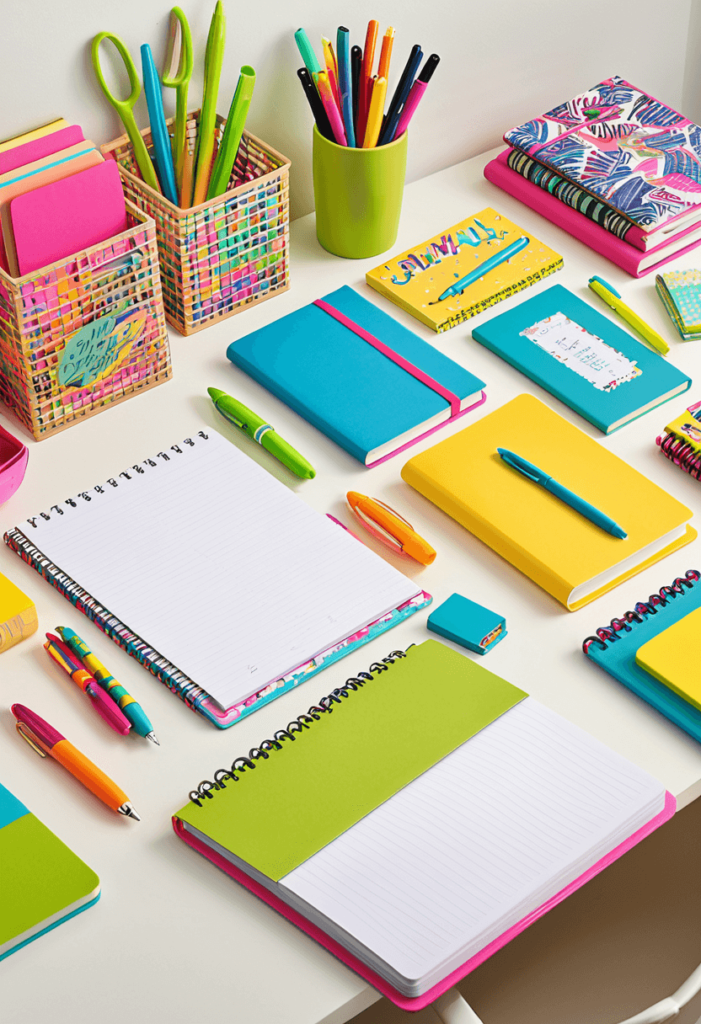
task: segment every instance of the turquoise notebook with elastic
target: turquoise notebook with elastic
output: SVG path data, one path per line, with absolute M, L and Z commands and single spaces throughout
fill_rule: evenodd
M 610 433 L 689 388 L 692 380 L 672 364 L 562 285 L 555 285 L 473 329 L 473 338 L 512 365 L 606 434 Z
M 669 586 L 664 587 L 645 602 L 638 602 L 633 610 L 612 621 L 610 625 L 598 628 L 595 636 L 588 637 L 583 644 L 584 653 L 599 666 L 701 743 L 701 712 L 635 663 L 636 653 L 640 647 L 701 606 L 701 572 L 689 570 Z M 690 652 L 690 656 L 696 657 L 696 652 Z
M 349 287 L 345 286 L 230 344 L 226 353 L 230 360 L 362 463 L 372 466 L 398 453 L 485 400 L 484 382 Z

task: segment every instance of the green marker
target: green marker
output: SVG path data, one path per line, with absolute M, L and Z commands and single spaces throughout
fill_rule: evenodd
M 300 478 L 313 478 L 316 474 L 314 469 L 304 457 L 278 435 L 272 427 L 250 409 L 226 393 L 215 388 L 208 388 L 208 393 L 219 413 L 226 419 L 267 450 Z

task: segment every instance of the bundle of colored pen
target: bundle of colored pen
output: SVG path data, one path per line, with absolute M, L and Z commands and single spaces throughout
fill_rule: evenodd
M 116 732 L 126 736 L 132 728 L 139 735 L 159 745 L 149 719 L 139 704 L 134 700 L 101 663 L 77 634 L 68 627 L 57 627 L 60 637 L 46 633 L 47 641 L 44 646 L 48 654 L 71 678 L 90 699 L 95 710 Z
M 149 154 L 134 117 L 133 108 L 142 90 L 135 66 L 123 41 L 111 33 L 101 31 L 92 42 L 92 62 L 100 85 L 106 97 L 119 113 L 133 147 L 135 158 L 144 181 L 176 206 L 186 209 L 212 199 L 228 190 L 255 84 L 255 70 L 247 65 L 242 66 L 223 135 L 216 154 L 217 99 L 223 60 L 225 37 L 225 18 L 221 0 L 217 1 L 206 44 L 203 100 L 196 139 L 189 137 L 187 129 L 188 88 L 193 68 L 193 47 L 189 24 L 180 7 L 172 8 L 168 43 L 162 85 L 176 90 L 176 112 L 172 141 L 165 119 L 161 87 L 150 46 L 144 43 L 141 48 L 142 67 L 154 154 Z M 99 45 L 104 40 L 111 41 L 124 61 L 131 88 L 130 96 L 123 101 L 113 96 L 102 74 L 99 57 Z
M 390 60 L 394 38 L 394 29 L 389 26 L 383 38 L 377 71 L 373 76 L 373 64 L 379 24 L 373 19 L 368 24 L 364 50 L 359 46 L 350 47 L 349 30 L 343 26 L 337 29 L 337 46 L 335 54 L 331 41 L 322 36 L 325 70 L 320 65 L 306 32 L 301 27 L 294 35 L 305 66 L 297 71 L 320 133 L 329 140 L 353 148 L 370 148 L 385 145 L 399 138 L 405 131 L 422 97 L 440 59 L 436 53 L 430 56 L 416 77 L 424 53 L 419 45 L 414 45 L 386 112 L 385 108 Z

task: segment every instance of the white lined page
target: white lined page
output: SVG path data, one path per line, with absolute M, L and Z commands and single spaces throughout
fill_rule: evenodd
M 282 897 L 335 937 L 407 995 L 421 994 L 575 879 L 658 813 L 664 807 L 664 789 L 655 779 L 533 699 L 526 698 L 280 881 Z
M 168 461 L 156 456 L 128 471 L 130 478 L 114 477 L 117 487 L 107 484 L 70 504 L 19 527 L 48 558 L 136 634 L 227 708 L 416 595 L 421 588 L 337 525 L 311 507 L 215 431 L 168 452 Z

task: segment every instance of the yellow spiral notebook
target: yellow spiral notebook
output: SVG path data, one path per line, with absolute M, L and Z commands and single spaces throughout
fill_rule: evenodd
M 572 611 L 576 610 L 697 537 L 697 532 L 689 523 L 692 511 L 588 435 L 531 395 L 521 395 L 459 432 L 410 460 L 402 469 L 402 478 Z M 554 477 L 560 483 L 619 523 L 627 533 L 626 540 L 613 537 L 544 489 L 509 467 L 497 454 L 497 447 L 509 449 Z

